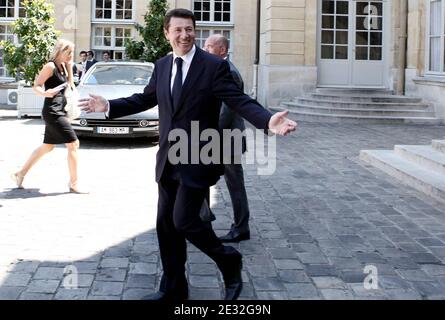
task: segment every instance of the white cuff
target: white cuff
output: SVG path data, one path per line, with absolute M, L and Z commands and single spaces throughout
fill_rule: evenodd
M 109 117 L 110 108 L 110 104 L 108 100 L 107 101 L 107 111 L 105 112 L 104 113 L 107 118 Z

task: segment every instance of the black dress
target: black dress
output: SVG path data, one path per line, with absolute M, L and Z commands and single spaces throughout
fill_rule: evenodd
M 42 111 L 42 116 L 45 122 L 45 126 L 44 143 L 49 144 L 59 144 L 70 143 L 76 141 L 77 137 L 67 117 L 64 108 L 66 104 L 66 99 L 64 95 L 64 89 L 52 98 L 46 97 Z M 62 75 L 56 65 L 53 75 L 47 79 L 44 85 L 46 90 L 49 89 L 54 88 L 66 82 L 67 82 L 66 76 Z

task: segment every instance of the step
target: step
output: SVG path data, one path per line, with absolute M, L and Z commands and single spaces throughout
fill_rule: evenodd
M 376 116 L 404 117 L 434 117 L 435 113 L 430 111 L 418 110 L 398 110 L 379 108 L 370 109 L 352 108 L 348 108 L 325 106 L 319 106 L 309 105 L 297 103 L 283 103 L 283 105 L 300 112 L 313 112 L 326 114 L 339 115 Z
M 432 140 L 432 144 L 433 148 L 439 151 L 440 152 L 445 153 L 445 140 Z
M 327 106 L 347 108 L 354 108 L 373 109 L 377 107 L 380 108 L 398 109 L 409 110 L 422 110 L 426 111 L 433 110 L 431 105 L 427 103 L 416 103 L 384 102 L 377 103 L 373 102 L 351 101 L 336 101 L 320 99 L 316 99 L 308 97 L 300 97 L 295 99 L 291 103 L 310 105 L 323 106 Z
M 355 94 L 376 95 L 391 95 L 394 93 L 392 90 L 382 89 L 377 89 L 355 88 L 316 88 L 315 92 L 317 93 L 328 94 Z
M 407 160 L 402 158 L 393 151 L 389 150 L 362 150 L 360 153 L 360 159 L 365 162 L 372 165 L 397 179 L 401 182 L 418 190 L 440 201 L 445 203 L 445 175 L 426 169 Z
M 309 97 L 316 99 L 331 100 L 339 101 L 366 102 L 378 102 L 378 103 L 382 102 L 405 103 L 421 103 L 423 99 L 419 98 L 402 96 L 388 95 L 377 95 L 355 94 L 328 94 L 312 93 L 308 93 Z
M 279 107 L 270 107 L 271 110 L 278 112 L 285 110 L 289 110 L 291 118 L 302 121 L 311 122 L 332 123 L 336 123 L 367 124 L 407 124 L 430 125 L 439 125 L 443 122 L 441 119 L 430 117 L 396 117 L 374 116 L 362 116 L 340 115 L 334 115 L 312 112 L 300 112 L 294 109 Z
M 395 153 L 407 160 L 416 163 L 416 164 L 441 174 L 445 175 L 445 154 L 442 153 L 436 150 L 431 146 L 415 145 L 396 145 L 394 148 Z

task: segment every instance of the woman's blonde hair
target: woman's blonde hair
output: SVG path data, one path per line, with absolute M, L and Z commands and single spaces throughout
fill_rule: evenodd
M 74 43 L 70 41 L 63 39 L 59 39 L 56 44 L 50 57 L 50 60 L 56 60 L 60 55 L 62 53 L 70 49 L 73 50 L 74 50 Z

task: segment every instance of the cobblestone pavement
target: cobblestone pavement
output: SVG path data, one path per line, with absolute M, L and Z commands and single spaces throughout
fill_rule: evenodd
M 392 149 L 394 144 L 426 144 L 445 135 L 445 127 L 324 124 L 300 123 L 299 131 L 290 137 L 278 138 L 277 172 L 271 176 L 258 176 L 254 165 L 246 166 L 246 180 L 251 212 L 251 240 L 234 245 L 244 254 L 242 299 L 445 299 L 445 206 L 361 162 L 358 158 L 360 149 Z M 67 194 L 68 177 L 65 148 L 61 146 L 42 159 L 25 179 L 25 190 L 14 189 L 9 176 L 42 141 L 43 125 L 40 119 L 15 120 L 13 110 L 0 111 L 0 299 L 137 299 L 156 290 L 161 270 L 155 229 L 157 189 L 154 179 L 155 154 L 158 147 L 146 140 L 106 140 L 90 139 L 81 141 L 80 160 L 80 178 L 92 193 L 88 195 Z M 221 299 L 223 291 L 222 277 L 210 259 L 189 244 L 188 273 L 191 299 Z M 212 193 L 212 206 L 217 217 L 214 227 L 218 235 L 226 234 L 231 222 L 231 203 L 225 183 L 221 180 Z M 377 288 L 365 289 L 364 280 L 369 279 L 364 272 L 366 266 L 377 272 Z

